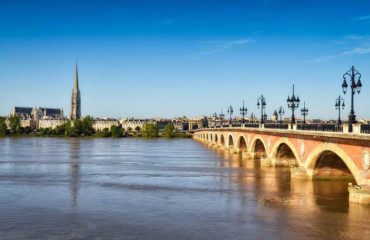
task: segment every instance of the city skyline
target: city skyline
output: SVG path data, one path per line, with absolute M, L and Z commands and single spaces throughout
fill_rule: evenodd
M 269 117 L 282 105 L 285 109 L 285 118 L 290 116 L 285 98 L 290 94 L 292 84 L 296 85 L 296 92 L 309 110 L 308 118 L 336 119 L 335 100 L 340 93 L 345 99 L 347 107 L 342 112 L 343 121 L 348 119 L 350 99 L 348 93 L 344 97 L 341 89 L 342 75 L 354 65 L 363 75 L 363 92 L 355 97 L 355 111 L 358 118 L 369 118 L 370 111 L 366 104 L 370 101 L 369 89 L 367 85 L 370 74 L 370 41 L 368 1 L 361 1 L 355 6 L 349 1 L 335 1 L 336 7 L 330 7 L 334 1 L 325 1 L 318 3 L 306 2 L 304 12 L 300 3 L 285 1 L 258 1 L 247 4 L 237 1 L 230 3 L 212 3 L 205 1 L 199 4 L 143 1 L 139 4 L 126 2 L 109 1 L 103 4 L 96 0 L 87 6 L 78 1 L 72 5 L 69 1 L 58 3 L 19 4 L 20 0 L 9 3 L 2 3 L 1 14 L 0 62 L 2 67 L 0 74 L 0 86 L 3 92 L 0 97 L 0 115 L 8 115 L 14 106 L 45 106 L 62 108 L 70 113 L 70 97 L 74 73 L 73 65 L 76 57 L 79 63 L 80 86 L 84 98 L 82 116 L 91 115 L 98 117 L 173 117 L 185 115 L 191 117 L 207 115 L 225 110 L 230 104 L 236 109 L 240 108 L 244 99 L 249 115 L 253 112 L 258 116 L 257 99 L 262 93 L 266 98 L 267 105 L 266 111 Z M 58 14 L 50 14 L 58 8 Z

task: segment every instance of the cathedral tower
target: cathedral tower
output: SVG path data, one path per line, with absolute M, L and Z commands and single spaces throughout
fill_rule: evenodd
M 71 107 L 71 112 L 70 116 L 71 120 L 81 119 L 81 99 L 79 87 L 78 76 L 78 70 L 77 63 L 76 61 L 75 72 L 75 76 L 74 85 L 72 90 Z

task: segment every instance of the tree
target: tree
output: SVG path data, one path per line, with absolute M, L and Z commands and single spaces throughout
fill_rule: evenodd
M 93 135 L 95 131 L 94 130 L 93 126 L 94 122 L 94 120 L 91 116 L 87 116 L 82 120 L 81 133 L 85 136 L 89 136 Z
M 69 137 L 73 136 L 74 134 L 74 130 L 72 126 L 72 123 L 69 119 L 64 125 L 64 136 Z
M 19 116 L 17 115 L 13 115 L 13 116 L 8 117 L 9 127 L 11 134 L 15 134 L 19 133 L 21 125 L 21 121 Z
M 6 122 L 4 118 L 0 118 L 0 137 L 4 137 L 6 135 L 7 131 L 7 127 Z
M 168 123 L 164 128 L 164 137 L 168 138 L 172 138 L 176 136 L 176 131 L 174 125 L 172 123 Z
M 108 128 L 104 128 L 102 131 L 100 130 L 96 132 L 96 136 L 101 137 L 110 137 L 111 135 L 111 133 Z
M 83 125 L 81 120 L 79 119 L 77 119 L 73 121 L 73 125 L 71 129 L 71 133 L 70 136 L 73 137 L 77 137 L 82 135 L 83 133 Z
M 143 137 L 148 138 L 154 138 L 159 136 L 159 130 L 157 125 L 152 123 L 145 123 L 141 131 Z
M 122 128 L 115 125 L 112 125 L 110 128 L 110 132 L 112 137 L 115 138 L 121 137 L 123 136 L 123 132 Z

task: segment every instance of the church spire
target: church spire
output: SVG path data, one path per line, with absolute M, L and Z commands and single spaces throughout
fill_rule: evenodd
M 75 71 L 75 77 L 72 91 L 71 106 L 71 112 L 70 116 L 71 120 L 81 119 L 81 97 L 79 88 L 78 75 L 78 67 L 77 62 L 76 60 Z
M 76 59 L 75 70 L 75 76 L 74 85 L 74 89 L 77 89 L 75 90 L 79 89 L 78 74 L 78 66 L 77 61 Z

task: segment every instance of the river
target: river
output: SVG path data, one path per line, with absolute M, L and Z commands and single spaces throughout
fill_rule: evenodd
M 291 180 L 289 168 L 264 168 L 256 161 L 218 152 L 190 139 L 161 139 L 147 140 L 134 138 L 114 139 L 13 138 L 2 138 L 0 144 L 0 239 L 20 240 L 25 239 L 177 239 L 361 239 L 370 239 L 370 207 L 348 203 L 347 182 Z

